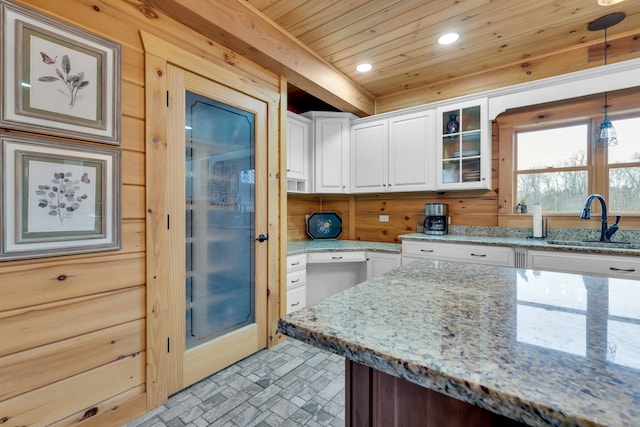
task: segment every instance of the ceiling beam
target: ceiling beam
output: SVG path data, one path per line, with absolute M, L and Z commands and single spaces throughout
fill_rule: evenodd
M 345 112 L 352 112 L 360 117 L 375 114 L 375 98 L 282 29 L 276 24 L 245 2 L 237 0 L 142 0 L 145 4 L 165 14 L 214 41 L 240 54 L 262 66 L 284 77 L 295 86 Z

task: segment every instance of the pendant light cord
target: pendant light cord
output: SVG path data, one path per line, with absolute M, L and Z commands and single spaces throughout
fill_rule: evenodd
M 608 46 L 607 43 L 607 28 L 605 25 L 604 32 L 604 64 L 606 68 L 607 62 L 608 64 L 607 57 Z M 605 91 L 605 103 L 604 107 L 605 111 L 605 117 L 607 116 L 608 110 L 608 91 Z

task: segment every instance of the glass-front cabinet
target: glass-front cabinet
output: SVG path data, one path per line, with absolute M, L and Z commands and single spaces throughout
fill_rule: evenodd
M 490 125 L 487 112 L 488 103 L 486 98 L 456 104 L 450 104 L 438 108 L 436 113 L 438 134 L 437 141 L 437 190 L 466 189 L 491 189 L 491 154 Z

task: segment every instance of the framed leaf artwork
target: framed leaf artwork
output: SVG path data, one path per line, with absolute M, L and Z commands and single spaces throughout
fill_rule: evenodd
M 15 4 L 7 0 L 0 0 L 0 27 L 2 35 L 0 62 L 2 93 L 0 104 L 0 127 L 112 144 L 120 145 L 121 46 L 100 37 Z
M 2 194 L 0 214 L 2 229 L 0 233 L 0 260 L 19 259 L 114 250 L 120 249 L 120 150 L 115 148 L 66 142 L 39 137 L 28 137 L 0 132 L 0 155 Z

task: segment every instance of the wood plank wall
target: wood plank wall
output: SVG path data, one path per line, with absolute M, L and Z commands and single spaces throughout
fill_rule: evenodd
M 0 263 L 0 399 L 0 424 L 10 426 L 121 425 L 147 411 L 145 333 L 146 294 L 145 201 L 145 120 L 144 53 L 140 37 L 141 29 L 195 53 L 250 80 L 279 91 L 281 82 L 278 76 L 265 75 L 264 69 L 136 1 L 108 0 L 25 0 L 18 3 L 121 44 L 123 61 L 122 104 L 122 250 L 111 252 L 4 262 Z
M 398 243 L 398 235 L 416 232 L 416 226 L 424 221 L 424 204 L 429 203 L 448 203 L 452 225 L 498 226 L 498 195 L 495 191 L 476 190 L 462 192 L 456 191 L 440 193 L 432 192 L 386 193 L 347 195 L 324 195 L 288 194 L 288 221 L 287 236 L 289 240 L 305 240 L 309 238 L 306 234 L 306 215 L 313 212 L 330 211 L 338 212 L 343 221 L 343 234 L 338 238 L 343 239 Z M 493 124 L 492 136 L 492 185 L 496 188 L 498 181 L 498 136 L 497 125 Z M 379 222 L 379 215 L 389 215 L 389 222 Z

